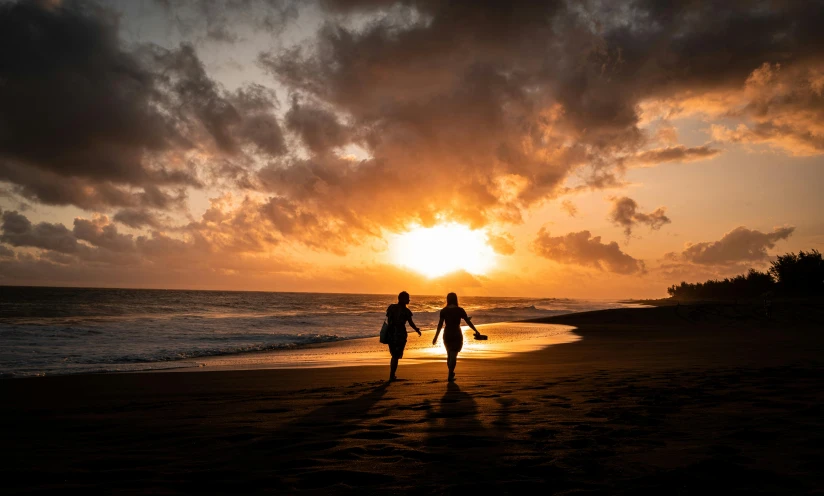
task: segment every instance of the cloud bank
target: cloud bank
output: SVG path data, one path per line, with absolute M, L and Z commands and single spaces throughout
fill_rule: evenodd
M 776 228 L 771 233 L 765 233 L 740 226 L 725 234 L 720 240 L 712 242 L 703 242 L 687 245 L 681 255 L 684 260 L 698 264 L 715 265 L 742 262 L 765 261 L 768 257 L 767 249 L 773 249 L 778 241 L 788 239 L 796 229 L 792 226 Z
M 600 236 L 593 237 L 588 230 L 567 234 L 563 236 L 552 237 L 549 232 L 542 227 L 532 245 L 533 251 L 542 257 L 563 264 L 572 264 L 595 268 L 599 270 L 621 274 L 632 274 L 645 272 L 645 265 L 643 261 L 638 260 L 623 252 L 616 242 L 602 243 Z
M 672 1 L 572 2 L 553 0 L 499 2 L 268 0 L 158 1 L 183 41 L 172 46 L 123 39 L 120 14 L 103 2 L 67 0 L 60 2 L 3 2 L 0 6 L 0 185 L 7 207 L 24 201 L 36 207 L 75 207 L 85 211 L 70 227 L 54 222 L 34 223 L 18 211 L 3 213 L 3 259 L 23 263 L 128 264 L 155 268 L 188 258 L 193 271 L 215 262 L 218 271 L 254 269 L 273 251 L 288 245 L 340 254 L 413 224 L 428 226 L 447 221 L 503 233 L 546 202 L 576 192 L 621 187 L 626 169 L 712 159 L 734 145 L 767 146 L 791 156 L 824 154 L 824 10 L 809 2 Z M 586 230 L 554 238 L 542 229 L 532 247 L 544 258 L 626 274 L 643 272 L 644 264 Z M 696 266 L 759 258 L 790 232 L 761 233 L 738 228 L 719 241 L 690 245 L 679 258 Z M 262 32 L 273 42 L 249 47 L 265 79 L 223 86 L 203 58 L 203 44 L 238 45 Z M 670 222 L 663 208 L 643 212 L 632 198 L 617 198 L 609 217 L 629 235 L 640 224 L 655 230 Z M 681 143 L 672 122 L 687 116 L 711 120 L 707 143 Z M 317 16 L 319 29 L 306 37 L 280 37 L 295 19 Z M 497 235 L 489 241 L 499 254 L 513 254 L 515 239 Z M 212 200 L 204 214 L 188 210 L 207 196 Z M 565 201 L 560 208 L 574 218 L 577 206 Z
M 270 195 L 293 210 L 290 216 L 312 215 L 322 224 L 351 223 L 354 241 L 409 223 L 430 225 L 443 218 L 475 225 L 520 222 L 529 208 L 568 190 L 571 175 L 593 188 L 615 185 L 626 166 L 711 158 L 721 151 L 710 144 L 693 148 L 676 142 L 676 133 L 654 133 L 644 127 L 652 120 L 706 112 L 743 120 L 739 127 L 715 126 L 713 136 L 720 142 L 766 142 L 794 153 L 820 153 L 822 33 L 818 27 L 822 13 L 802 3 L 768 4 L 733 2 L 632 2 L 620 8 L 599 2 L 523 1 L 497 3 L 417 1 L 401 2 L 319 2 L 314 6 L 325 21 L 308 43 L 261 52 L 258 62 L 287 93 L 292 105 L 283 112 L 273 91 L 255 82 L 229 92 L 209 76 L 192 43 L 166 49 L 148 43 L 127 45 L 120 40 L 117 15 L 95 3 L 71 0 L 47 8 L 37 2 L 10 2 L 0 6 L 0 37 L 3 89 L 0 106 L 0 180 L 10 183 L 19 196 L 48 205 L 73 205 L 92 211 L 124 210 L 113 218 L 133 226 L 157 226 L 157 212 L 182 212 L 189 191 L 215 185 Z M 205 27 L 208 37 L 233 43 L 241 38 L 234 29 L 267 29 L 274 35 L 302 12 L 300 3 L 248 1 L 158 3 L 184 25 Z M 363 152 L 358 159 L 343 159 L 335 151 L 354 146 Z M 404 194 L 420 199 L 412 205 L 397 198 Z M 447 202 L 439 198 L 440 191 L 450 191 Z M 724 55 L 712 48 L 725 45 Z
M 615 224 L 624 228 L 624 231 L 628 238 L 632 234 L 632 230 L 636 225 L 641 224 L 647 225 L 652 230 L 658 230 L 666 224 L 671 223 L 671 220 L 665 215 L 666 207 L 659 207 L 654 211 L 647 213 L 640 212 L 636 201 L 628 197 L 611 197 L 612 206 L 609 215 L 609 219 Z

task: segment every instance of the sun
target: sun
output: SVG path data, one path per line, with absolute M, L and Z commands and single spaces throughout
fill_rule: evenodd
M 482 275 L 495 266 L 496 254 L 486 242 L 486 233 L 482 230 L 472 230 L 461 224 L 451 223 L 439 225 L 429 228 L 417 227 L 405 233 L 393 236 L 390 240 L 390 250 L 393 263 L 409 268 L 432 278 L 461 270 L 477 275 Z

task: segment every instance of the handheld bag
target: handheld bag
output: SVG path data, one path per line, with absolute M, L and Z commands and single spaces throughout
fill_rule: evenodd
M 387 321 L 388 320 L 385 320 L 381 328 L 379 336 L 380 343 L 384 344 L 388 344 L 389 342 L 389 325 Z

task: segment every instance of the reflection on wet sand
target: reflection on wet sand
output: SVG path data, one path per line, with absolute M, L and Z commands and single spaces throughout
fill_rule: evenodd
M 225 369 L 311 368 L 374 365 L 384 365 L 390 356 L 385 345 L 381 345 L 375 337 L 319 344 L 291 350 L 211 357 L 194 362 L 206 370 Z M 480 332 L 490 337 L 488 341 L 476 341 L 472 339 L 472 332 L 464 328 L 464 346 L 458 360 L 500 358 L 519 353 L 538 350 L 549 346 L 577 341 L 581 337 L 573 332 L 574 327 L 552 324 L 518 323 L 497 323 L 477 326 Z M 410 335 L 403 360 L 404 365 L 446 360 L 445 350 L 442 344 L 431 345 L 433 331 L 424 331 L 422 337 Z

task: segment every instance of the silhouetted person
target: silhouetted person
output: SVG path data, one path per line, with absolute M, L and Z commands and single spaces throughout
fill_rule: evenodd
M 463 335 L 461 331 L 461 319 L 465 320 L 468 325 L 472 328 L 476 335 L 480 334 L 473 324 L 463 308 L 458 305 L 458 298 L 456 293 L 449 293 L 446 298 L 447 306 L 442 309 L 440 313 L 440 318 L 435 336 L 433 340 L 433 345 L 435 345 L 440 334 L 442 326 L 445 324 L 443 340 L 447 353 L 448 381 L 452 382 L 455 378 L 454 370 L 456 365 L 458 353 L 461 351 L 463 344 Z
M 398 303 L 389 305 L 386 312 L 387 317 L 390 330 L 390 334 L 388 346 L 391 354 L 390 371 L 389 381 L 396 380 L 396 372 L 398 365 L 398 360 L 403 357 L 404 350 L 407 342 L 407 333 L 405 324 L 408 321 L 411 327 L 421 336 L 420 329 L 416 326 L 412 320 L 412 313 L 407 307 L 410 301 L 410 296 L 405 290 L 398 295 Z

